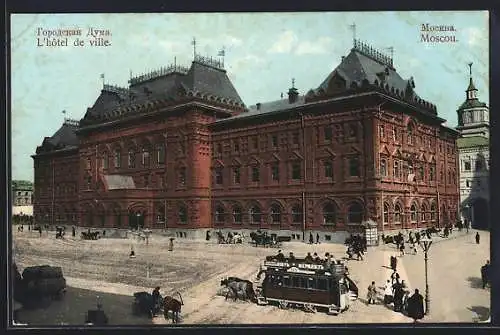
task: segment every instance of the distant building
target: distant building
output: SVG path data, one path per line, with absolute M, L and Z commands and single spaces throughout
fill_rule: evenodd
M 479 101 L 477 95 L 478 91 L 473 82 L 472 75 L 472 71 L 470 71 L 470 76 L 469 85 L 466 91 L 466 101 L 457 109 L 458 117 L 458 125 L 456 129 L 462 134 L 457 141 L 457 145 L 459 149 L 460 173 L 460 205 L 461 217 L 463 221 L 469 223 L 475 228 L 485 229 L 489 227 L 489 158 L 490 154 L 489 149 L 489 109 L 486 103 Z
M 33 183 L 29 181 L 23 181 L 20 180 L 16 181 L 12 181 L 12 206 L 31 206 L 33 203 Z
M 190 68 L 175 65 L 131 79 L 129 87 L 104 86 L 96 101 L 79 122 L 68 121 L 51 137 L 45 139 L 34 155 L 36 197 L 34 219 L 48 223 L 71 223 L 92 227 L 105 227 L 170 229 L 184 236 L 205 236 L 206 230 L 237 231 L 253 231 L 261 229 L 298 239 L 318 233 L 321 241 L 342 241 L 350 232 L 360 232 L 364 221 L 371 219 L 377 222 L 379 231 L 442 226 L 456 221 L 458 212 L 457 158 L 457 131 L 445 126 L 434 105 L 417 95 L 413 78 L 403 79 L 393 66 L 393 59 L 356 40 L 350 51 L 333 71 L 325 72 L 325 80 L 302 96 L 293 81 L 286 98 L 246 107 L 220 62 L 196 54 Z M 258 86 L 267 84 L 254 78 Z

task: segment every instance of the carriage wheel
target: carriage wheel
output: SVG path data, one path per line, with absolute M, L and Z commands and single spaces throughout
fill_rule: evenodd
M 315 306 L 311 304 L 304 304 L 304 309 L 308 312 L 316 313 L 317 310 Z

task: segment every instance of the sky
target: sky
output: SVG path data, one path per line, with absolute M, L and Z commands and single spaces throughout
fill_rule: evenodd
M 357 38 L 390 55 L 387 47 L 393 47 L 394 68 L 405 79 L 414 78 L 416 92 L 422 98 L 436 105 L 439 116 L 447 120 L 446 126 L 457 126 L 456 108 L 464 101 L 469 75 L 468 63 L 472 62 L 473 77 L 481 101 L 489 103 L 489 17 L 486 11 L 455 11 L 451 12 L 357 12 L 273 13 L 91 14 L 12 14 L 11 19 L 11 87 L 12 179 L 33 180 L 33 162 L 31 156 L 46 136 L 52 136 L 61 126 L 65 117 L 80 120 L 99 95 L 103 84 L 102 73 L 106 84 L 128 87 L 129 74 L 139 75 L 174 63 L 190 67 L 193 56 L 192 39 L 196 38 L 196 54 L 216 57 L 219 50 L 226 48 L 224 62 L 228 75 L 246 106 L 261 102 L 276 100 L 291 87 L 292 77 L 301 95 L 317 87 L 352 49 L 353 31 L 350 27 L 354 22 Z M 55 47 L 38 46 L 39 31 L 58 29 L 81 29 L 86 45 L 79 47 L 73 46 L 74 36 L 69 38 L 70 45 Z M 456 31 L 431 34 L 455 36 L 456 43 L 431 43 L 421 41 L 421 25 L 453 26 Z M 86 34 L 90 27 L 109 31 L 110 46 L 104 47 L 89 46 Z

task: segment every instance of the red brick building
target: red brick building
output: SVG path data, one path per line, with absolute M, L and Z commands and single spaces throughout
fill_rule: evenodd
M 380 230 L 404 229 L 433 225 L 443 225 L 456 220 L 458 203 L 456 131 L 443 125 L 445 120 L 438 117 L 436 107 L 416 95 L 414 79 L 403 80 L 393 66 L 392 60 L 357 40 L 351 51 L 317 88 L 300 95 L 293 83 L 284 99 L 263 103 L 246 108 L 221 65 L 216 61 L 196 56 L 190 68 L 171 67 L 130 80 L 130 88 L 105 86 L 97 100 L 76 127 L 65 123 L 61 129 L 75 132 L 71 136 L 47 138 L 35 156 L 35 188 L 45 190 L 35 198 L 35 216 L 41 218 L 73 218 L 77 213 L 79 224 L 85 226 L 166 228 L 194 236 L 212 229 L 236 231 L 266 229 L 301 238 L 310 232 L 320 234 L 321 240 L 338 240 L 344 238 L 342 232 L 357 230 L 363 221 L 371 219 L 377 222 Z M 71 191 L 60 191 L 64 184 Z

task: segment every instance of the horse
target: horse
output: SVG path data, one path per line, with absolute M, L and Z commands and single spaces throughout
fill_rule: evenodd
M 221 280 L 221 286 L 225 286 L 229 288 L 229 289 L 225 297 L 226 301 L 229 295 L 229 292 L 233 292 L 234 296 L 234 301 L 236 301 L 238 297 L 238 293 L 242 292 L 243 300 L 249 299 L 254 302 L 257 301 L 255 292 L 253 288 L 253 284 L 251 281 L 242 279 L 235 277 L 230 277 L 225 279 Z
M 175 292 L 180 296 L 180 301 L 170 296 L 166 296 L 163 300 L 164 317 L 166 321 L 167 319 L 168 321 L 168 311 L 172 311 L 172 323 L 178 323 L 179 321 L 179 314 L 181 310 L 181 306 L 184 305 L 183 302 L 181 294 L 179 292 Z

